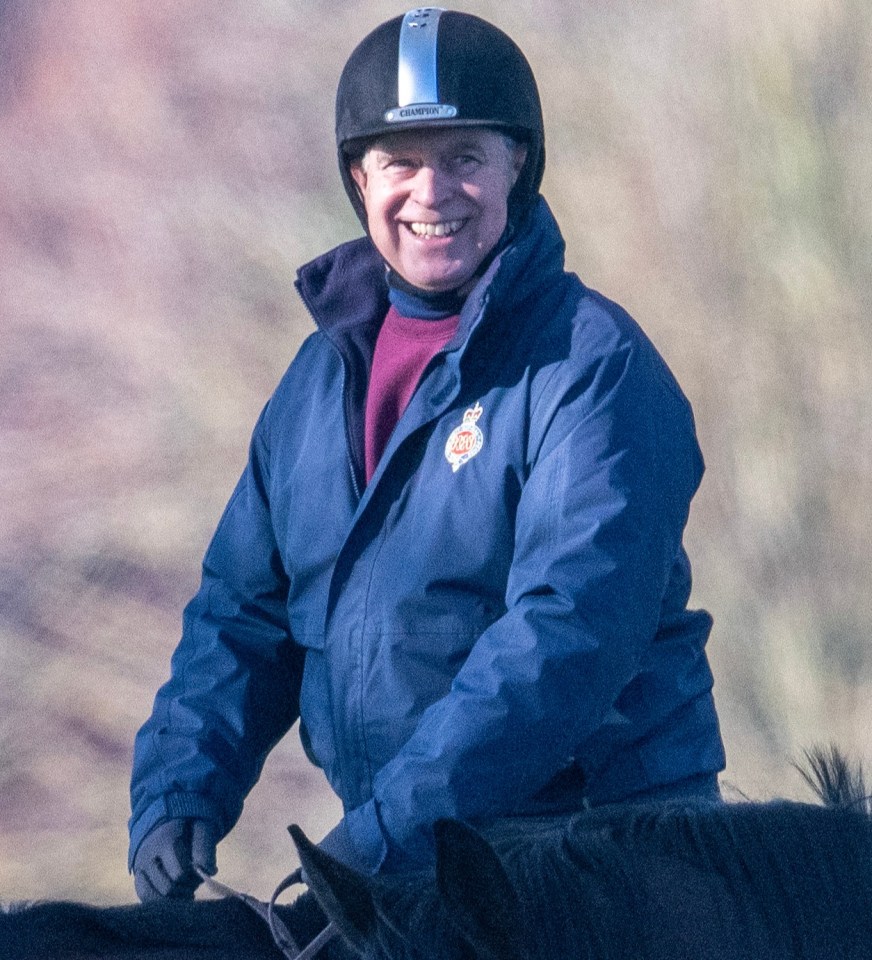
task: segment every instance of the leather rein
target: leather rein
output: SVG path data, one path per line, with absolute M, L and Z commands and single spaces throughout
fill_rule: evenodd
M 323 948 L 327 943 L 338 935 L 338 930 L 333 922 L 329 922 L 325 928 L 305 947 L 301 948 L 274 909 L 278 897 L 291 886 L 303 882 L 301 868 L 297 869 L 278 885 L 268 904 L 251 895 L 240 892 L 214 879 L 199 868 L 194 868 L 208 890 L 219 897 L 237 899 L 247 906 L 266 922 L 276 946 L 287 960 L 312 960 Z

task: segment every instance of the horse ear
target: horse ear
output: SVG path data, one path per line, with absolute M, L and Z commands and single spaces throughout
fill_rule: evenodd
M 483 960 L 521 960 L 525 958 L 520 900 L 493 848 L 472 828 L 453 820 L 440 820 L 434 825 L 437 861 L 437 886 L 441 899 L 448 909 L 450 920 Z
M 362 953 L 365 942 L 377 920 L 370 880 L 327 854 L 310 841 L 296 824 L 288 828 L 297 849 L 306 883 L 330 921 L 334 922 L 340 933 L 357 953 Z

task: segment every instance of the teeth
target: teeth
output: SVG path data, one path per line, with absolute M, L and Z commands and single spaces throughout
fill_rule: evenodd
M 432 236 L 439 237 L 449 236 L 457 232 L 463 224 L 463 220 L 454 220 L 437 223 L 410 222 L 409 226 L 413 233 L 419 236 L 424 236 L 428 237 Z

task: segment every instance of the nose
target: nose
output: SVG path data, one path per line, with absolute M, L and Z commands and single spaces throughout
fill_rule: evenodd
M 414 178 L 412 193 L 412 198 L 418 203 L 423 206 L 434 208 L 451 196 L 455 189 L 454 179 L 450 173 L 437 164 L 425 164 L 418 169 Z

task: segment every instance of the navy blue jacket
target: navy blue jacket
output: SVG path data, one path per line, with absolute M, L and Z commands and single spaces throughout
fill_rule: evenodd
M 626 313 L 563 270 L 563 240 L 544 200 L 525 230 L 491 265 L 464 305 L 457 335 L 428 367 L 369 485 L 363 481 L 363 406 L 375 335 L 388 307 L 383 263 L 367 238 L 342 245 L 301 269 L 296 285 L 317 324 L 264 410 L 253 434 L 249 462 L 205 556 L 202 587 L 187 608 L 171 674 L 136 742 L 132 788 L 131 855 L 149 829 L 166 816 L 203 816 L 230 831 L 269 751 L 299 717 L 306 751 L 322 767 L 345 808 L 343 828 L 360 866 L 371 871 L 428 857 L 430 823 L 444 815 L 475 821 L 502 815 L 566 811 L 723 768 L 724 760 L 704 646 L 712 624 L 707 612 L 687 610 L 692 578 L 681 538 L 703 469 L 689 404 L 650 341 Z

